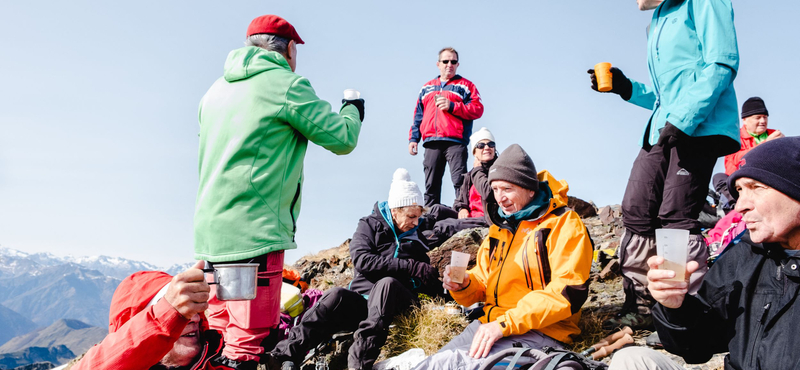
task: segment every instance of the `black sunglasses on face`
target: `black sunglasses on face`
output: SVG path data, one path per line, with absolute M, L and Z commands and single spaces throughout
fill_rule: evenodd
M 495 142 L 491 141 L 487 142 L 480 142 L 476 144 L 476 148 L 481 150 L 485 148 L 487 146 L 490 148 L 495 148 Z
M 444 64 L 453 64 L 453 65 L 458 63 L 458 60 L 441 60 L 440 62 Z

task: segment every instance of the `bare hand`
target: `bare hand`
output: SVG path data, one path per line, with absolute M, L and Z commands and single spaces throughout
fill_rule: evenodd
M 664 306 L 670 308 L 679 308 L 688 292 L 688 282 L 691 274 L 699 268 L 697 261 L 691 261 L 687 263 L 686 268 L 685 281 L 673 281 L 667 280 L 675 277 L 675 272 L 670 270 L 662 270 L 657 268 L 665 262 L 664 258 L 659 256 L 653 256 L 648 259 L 647 263 L 650 269 L 647 274 L 648 288 L 653 298 Z
M 449 109 L 450 104 L 450 100 L 445 97 L 441 95 L 440 95 L 436 97 L 435 102 L 436 105 L 440 110 L 445 111 Z
M 779 130 L 775 130 L 774 132 L 769 135 L 765 141 L 768 141 L 776 139 L 785 137 L 785 135 Z
M 204 312 L 208 307 L 208 303 L 210 288 L 206 281 L 202 270 L 204 266 L 205 261 L 198 261 L 195 266 L 175 276 L 170 283 L 164 298 L 184 317 L 191 320 L 194 315 Z
M 457 291 L 462 290 L 468 286 L 470 282 L 470 273 L 465 273 L 464 281 L 460 284 L 457 284 L 450 279 L 450 265 L 447 265 L 445 268 L 443 280 L 443 287 L 450 291 Z
M 465 209 L 461 209 L 458 213 L 458 219 L 462 219 L 470 217 L 469 216 L 469 210 Z
M 418 143 L 414 142 L 410 142 L 408 148 L 409 154 L 413 156 L 417 155 L 418 151 Z
M 478 167 L 482 166 L 482 163 L 476 156 L 473 162 L 472 168 Z
M 501 326 L 497 322 L 493 321 L 480 326 L 476 332 L 469 351 L 469 356 L 473 358 L 483 358 L 488 355 L 494 343 L 503 337 Z

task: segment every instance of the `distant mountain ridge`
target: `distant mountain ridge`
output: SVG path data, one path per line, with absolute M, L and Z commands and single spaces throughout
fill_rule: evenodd
M 116 278 L 120 280 L 136 271 L 151 270 L 171 271 L 187 264 L 174 265 L 167 268 L 162 268 L 146 262 L 127 259 L 118 257 L 98 256 L 56 256 L 51 253 L 39 253 L 31 254 L 8 248 L 0 247 L 0 258 L 4 263 L 0 267 L 0 278 L 29 273 L 31 268 L 51 267 L 70 263 L 82 266 L 87 269 L 97 270 L 107 276 Z M 191 262 L 186 262 L 190 268 Z
M 0 246 L 0 304 L 15 312 L 27 320 L 28 325 L 23 330 L 9 331 L 6 335 L 0 334 L 0 344 L 4 343 L 12 337 L 29 332 L 37 326 L 46 327 L 60 319 L 75 319 L 102 328 L 107 328 L 110 301 L 114 291 L 121 280 L 134 272 L 146 270 L 161 270 L 173 275 L 179 273 L 192 266 L 195 262 L 189 261 L 164 268 L 145 262 L 116 257 L 100 256 L 83 257 L 67 256 L 61 257 L 48 253 L 39 253 L 31 254 Z M 0 309 L 0 325 L 7 313 Z M 31 321 L 35 324 L 32 328 Z
M 37 363 L 49 362 L 53 364 L 61 364 L 66 362 L 75 357 L 75 354 L 69 350 L 66 346 L 62 345 L 48 348 L 36 347 L 31 347 L 19 352 L 0 354 L 0 369 L 13 369 L 20 366 Z
M 41 347 L 45 348 L 63 345 L 75 354 L 82 354 L 105 337 L 108 331 L 106 328 L 95 327 L 77 320 L 65 319 L 61 319 L 51 325 L 17 337 L 0 346 L 0 354 L 5 353 L 12 353 L 19 352 L 31 347 Z
M 19 335 L 25 334 L 37 328 L 37 325 L 33 322 L 15 311 L 0 304 L 0 329 L 0 344 L 6 343 L 6 342 Z

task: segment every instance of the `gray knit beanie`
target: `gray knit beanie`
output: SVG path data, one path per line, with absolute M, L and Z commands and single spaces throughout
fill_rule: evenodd
M 538 191 L 539 187 L 539 183 L 536 169 L 533 162 L 526 152 L 517 144 L 513 144 L 504 150 L 489 170 L 489 182 L 500 180 L 509 182 L 530 190 Z

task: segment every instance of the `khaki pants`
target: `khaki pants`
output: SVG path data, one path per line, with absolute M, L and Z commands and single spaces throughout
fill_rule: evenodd
M 609 366 L 609 370 L 684 370 L 684 368 L 675 363 L 663 354 L 651 349 L 643 347 L 627 347 L 614 353 L 612 360 Z
M 655 236 L 638 235 L 626 230 L 623 236 L 619 250 L 620 264 L 623 277 L 623 289 L 627 298 L 624 305 L 625 310 L 634 311 L 644 314 L 649 314 L 651 307 L 656 303 L 647 288 L 647 273 L 649 269 L 646 261 L 656 254 L 656 243 Z M 689 294 L 693 294 L 697 292 L 703 277 L 708 270 L 707 262 L 708 254 L 706 243 L 701 235 L 690 235 L 687 256 L 687 261 L 697 261 L 701 267 L 690 276 Z

